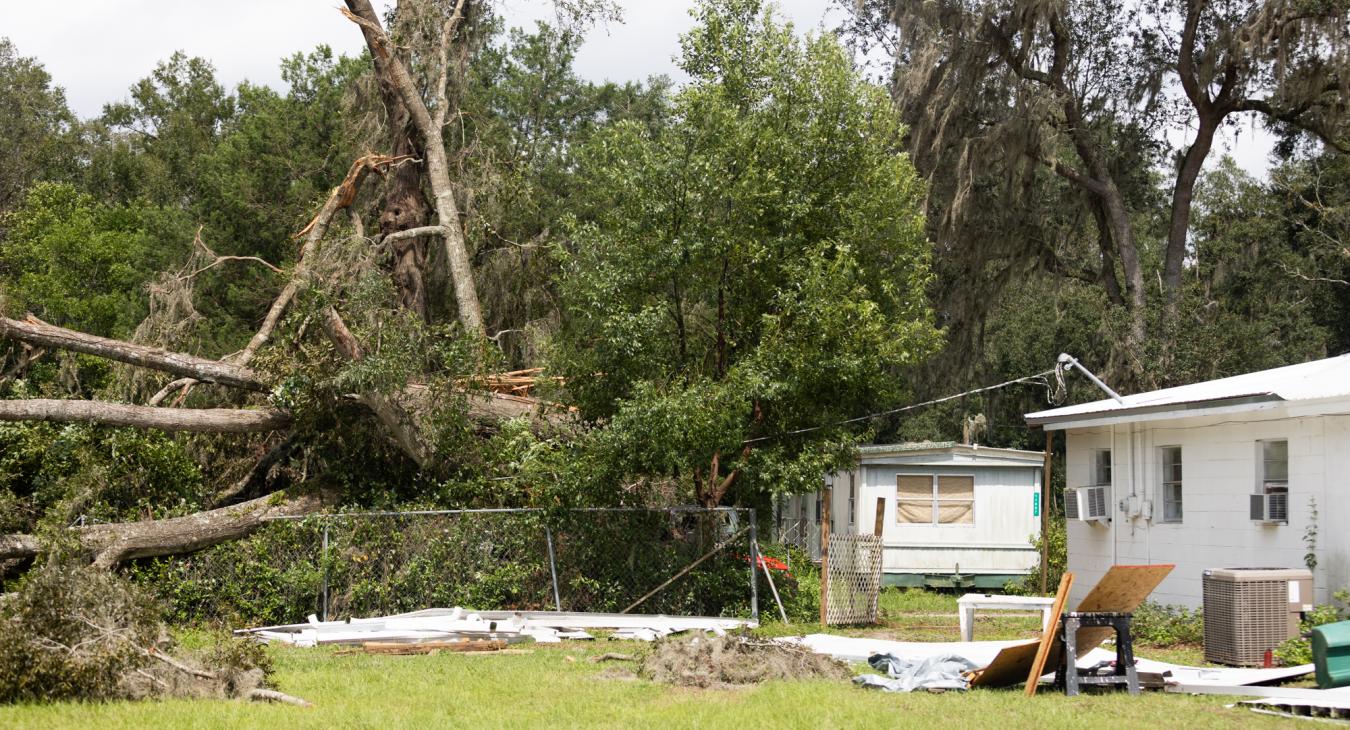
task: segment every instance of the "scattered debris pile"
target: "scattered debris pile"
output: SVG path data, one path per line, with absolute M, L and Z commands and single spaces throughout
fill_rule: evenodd
M 244 629 L 234 633 L 254 636 L 265 641 L 305 646 L 324 644 L 362 644 L 376 642 L 448 642 L 482 640 L 514 643 L 530 639 L 540 643 L 557 643 L 564 639 L 593 639 L 593 631 L 608 631 L 611 638 L 650 641 L 684 631 L 721 633 L 740 628 L 758 626 L 754 621 L 733 618 L 539 611 L 477 611 L 456 607 L 429 609 L 391 616 L 325 622 L 312 615 L 307 623 Z
M 54 560 L 41 565 L 26 575 L 17 591 L 5 594 L 0 606 L 0 703 L 65 700 L 103 700 L 177 697 L 192 698 L 239 698 L 308 704 L 266 687 L 271 664 L 257 643 L 227 640 L 205 651 L 191 652 L 174 645 L 154 603 L 132 585 L 110 573 L 75 561 Z
M 770 680 L 815 678 L 848 679 L 852 673 L 847 665 L 799 645 L 728 635 L 711 637 L 696 635 L 673 637 L 657 642 L 640 662 L 639 676 L 663 683 L 703 688 L 726 688 L 755 684 Z

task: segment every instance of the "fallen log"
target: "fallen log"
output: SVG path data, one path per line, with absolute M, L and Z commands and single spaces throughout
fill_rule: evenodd
M 239 504 L 168 519 L 93 525 L 71 528 L 83 548 L 95 556 L 94 565 L 110 569 L 123 560 L 189 553 L 246 536 L 260 527 L 269 519 L 299 516 L 317 512 L 324 504 L 320 494 L 310 493 L 287 498 L 280 493 L 274 493 Z M 26 534 L 0 535 L 0 561 L 36 557 L 41 546 L 35 536 Z
M 40 421 L 74 423 L 86 422 L 106 425 L 206 433 L 252 433 L 286 429 L 291 423 L 291 416 L 285 411 L 270 408 L 253 410 L 233 409 L 176 409 L 82 400 L 48 399 L 22 399 L 18 400 L 0 400 L 0 421 Z
M 23 321 L 0 317 L 0 336 L 44 348 L 66 350 L 96 356 L 206 382 L 266 393 L 269 389 L 250 368 L 196 356 L 88 334 L 44 323 L 33 318 Z

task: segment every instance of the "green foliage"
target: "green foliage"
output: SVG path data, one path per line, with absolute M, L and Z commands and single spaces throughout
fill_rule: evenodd
M 79 424 L 5 423 L 0 424 L 0 498 L 16 506 L 0 519 L 12 529 L 31 530 L 39 515 L 47 515 L 64 524 L 74 521 L 112 521 L 171 516 L 192 511 L 201 505 L 203 480 L 201 470 L 181 441 L 162 432 L 128 428 L 118 429 Z
M 1049 530 L 1045 533 L 1032 536 L 1030 542 L 1036 550 L 1038 558 L 1037 565 L 1024 577 L 1007 585 L 1009 592 L 1020 595 L 1041 595 L 1040 584 L 1040 557 L 1048 547 L 1048 568 L 1046 581 L 1047 591 L 1053 596 L 1067 567 L 1067 535 L 1066 522 L 1062 515 L 1057 516 L 1052 513 L 1051 518 L 1048 522 Z
M 696 12 L 699 25 L 684 38 L 682 66 L 694 81 L 675 96 L 672 123 L 656 131 L 632 121 L 599 132 L 580 154 L 582 214 L 569 224 L 570 244 L 559 252 L 564 317 L 551 362 L 586 417 L 607 423 L 606 435 L 596 439 L 614 474 L 692 475 L 699 498 L 715 504 L 723 470 L 738 472 L 734 486 L 747 496 L 763 490 L 803 491 L 819 480 L 819 467 L 843 459 L 851 439 L 838 429 L 740 448 L 749 438 L 831 423 L 897 400 L 905 389 L 894 368 L 918 362 L 937 342 L 923 290 L 930 280 L 921 209 L 922 188 L 900 149 L 902 129 L 883 90 L 861 80 L 844 49 L 831 36 L 802 41 L 756 2 L 704 2 Z
M 1307 635 L 1312 629 L 1318 626 L 1350 619 L 1350 589 L 1342 589 L 1333 593 L 1332 603 L 1316 605 L 1312 611 L 1304 614 L 1300 622 L 1300 636 L 1283 642 L 1273 653 L 1275 659 L 1285 666 L 1294 666 L 1313 662 L 1311 643 Z
M 1171 647 L 1181 645 L 1198 645 L 1204 642 L 1203 619 L 1202 609 L 1191 609 L 1178 605 L 1164 605 L 1145 600 L 1134 612 L 1131 624 L 1131 630 L 1135 642 L 1146 645 L 1162 647 Z
M 0 167 L 0 215 L 10 211 L 18 204 L 25 188 L 38 180 L 64 180 L 74 175 L 80 149 L 77 120 L 66 104 L 64 90 L 51 84 L 51 77 L 36 59 L 23 57 L 9 39 L 0 37 L 0 149 L 6 150 L 5 164 Z
M 7 238 L 0 250 L 0 285 L 4 288 L 11 315 L 30 311 L 50 323 L 104 336 L 127 336 L 145 314 L 143 285 L 164 261 L 145 229 L 145 208 L 105 206 L 68 184 L 42 183 L 31 188 L 20 207 L 2 219 Z

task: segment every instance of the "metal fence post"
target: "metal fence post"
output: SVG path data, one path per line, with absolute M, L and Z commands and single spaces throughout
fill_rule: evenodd
M 329 579 L 330 561 L 328 560 L 329 544 L 329 525 L 327 520 L 323 521 L 322 538 L 322 547 L 321 558 L 323 575 L 322 580 L 322 597 L 321 616 L 323 621 L 328 621 L 329 599 Z
M 757 572 L 759 561 L 757 535 L 757 527 L 756 510 L 752 508 L 749 510 L 750 572 L 750 587 L 751 591 L 750 600 L 752 618 L 755 622 L 759 622 L 758 590 L 757 585 Z
M 555 603 L 556 610 L 562 612 L 559 589 L 554 546 L 550 527 L 546 522 L 545 526 L 552 587 Z

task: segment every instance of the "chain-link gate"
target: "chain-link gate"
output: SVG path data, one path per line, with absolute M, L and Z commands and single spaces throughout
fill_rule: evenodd
M 873 535 L 840 534 L 829 536 L 827 575 L 826 624 L 833 625 L 864 624 L 876 623 L 878 616 L 878 601 L 881 584 L 883 549 L 881 538 Z

